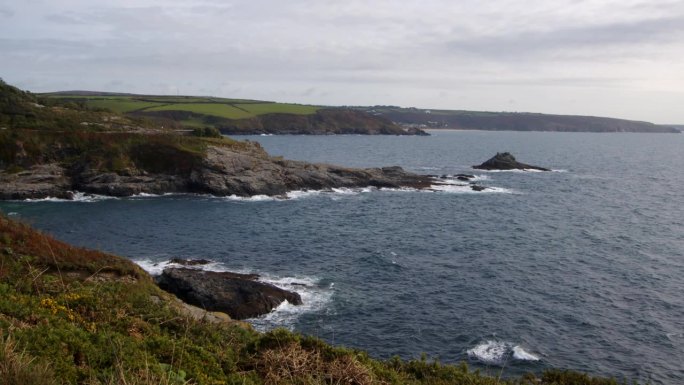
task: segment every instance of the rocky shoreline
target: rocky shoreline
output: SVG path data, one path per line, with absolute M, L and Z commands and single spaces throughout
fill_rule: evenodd
M 19 172 L 0 171 L 0 200 L 16 200 L 52 198 L 72 199 L 75 191 L 92 194 L 121 197 L 143 194 L 190 193 L 208 194 L 218 196 L 238 196 L 245 197 L 257 195 L 280 196 L 290 191 L 361 187 L 426 189 L 435 181 L 428 176 L 414 174 L 397 167 L 359 169 L 289 160 L 269 156 L 258 144 L 254 143 L 247 150 L 216 145 L 208 146 L 205 155 L 188 170 L 181 172 L 152 173 L 141 169 L 132 168 L 119 172 L 103 171 L 86 166 L 66 167 L 57 162 L 34 165 Z

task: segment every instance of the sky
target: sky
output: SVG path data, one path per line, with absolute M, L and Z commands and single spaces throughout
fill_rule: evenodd
M 684 124 L 684 0 L 653 0 L 524 0 L 423 0 L 419 1 L 325 0 L 184 0 L 116 0 L 0 0 L 0 77 L 10 84 L 35 92 L 66 90 L 89 90 L 154 94 L 204 95 L 327 105 L 394 105 L 409 107 L 491 111 L 517 111 L 618 117 L 667 124 Z

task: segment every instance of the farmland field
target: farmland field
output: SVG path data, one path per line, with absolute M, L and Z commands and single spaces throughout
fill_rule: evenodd
M 66 93 L 44 94 L 47 96 L 70 101 L 83 102 L 90 107 L 107 109 L 121 113 L 152 113 L 162 111 L 177 111 L 190 112 L 196 114 L 234 120 L 252 118 L 256 116 L 275 113 L 301 115 L 315 114 L 319 107 L 308 105 L 287 104 L 245 99 L 235 99 L 208 97 L 152 95 L 127 95 L 84 93 L 76 92 L 72 94 Z M 189 126 L 197 126 L 200 120 L 196 119 L 192 122 L 188 120 L 180 122 Z
M 229 104 L 217 103 L 179 103 L 177 104 L 170 104 L 153 107 L 146 109 L 146 111 L 185 111 L 199 114 L 216 116 L 229 119 L 241 119 L 253 117 L 255 115 Z

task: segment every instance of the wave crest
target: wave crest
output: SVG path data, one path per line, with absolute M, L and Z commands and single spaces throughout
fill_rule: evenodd
M 505 366 L 507 362 L 511 360 L 526 361 L 540 361 L 539 357 L 525 350 L 521 346 L 508 342 L 490 340 L 479 344 L 472 348 L 467 350 L 467 354 L 471 359 L 490 365 L 501 366 Z

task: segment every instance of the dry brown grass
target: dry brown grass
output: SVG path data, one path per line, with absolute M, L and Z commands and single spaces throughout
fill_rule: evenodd
M 263 376 L 265 383 L 274 385 L 287 384 L 316 385 L 320 384 L 341 385 L 359 385 L 380 384 L 373 377 L 368 368 L 364 366 L 352 355 L 343 355 L 332 358 L 326 358 L 320 351 L 303 349 L 298 343 L 290 343 L 284 347 L 266 350 L 258 356 L 256 364 L 257 371 Z
M 87 275 L 109 273 L 121 277 L 128 276 L 135 279 L 139 279 L 147 276 L 138 266 L 126 259 L 94 250 L 71 246 L 33 229 L 26 224 L 12 220 L 0 215 L 0 246 L 5 254 L 10 254 L 17 257 L 22 256 L 31 256 L 30 267 L 41 266 L 60 273 L 72 271 L 77 271 Z M 0 265 L 0 277 L 5 273 Z
M 33 358 L 27 355 L 24 351 L 20 351 L 10 336 L 5 339 L 0 339 L 0 384 L 5 385 L 56 385 L 54 374 L 48 365 L 37 361 Z

